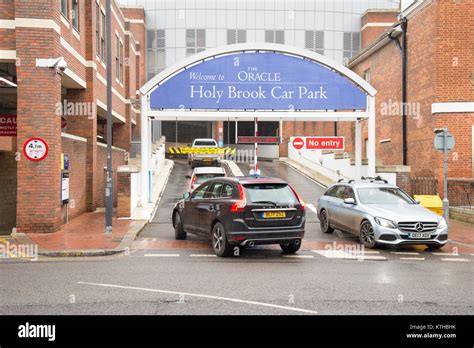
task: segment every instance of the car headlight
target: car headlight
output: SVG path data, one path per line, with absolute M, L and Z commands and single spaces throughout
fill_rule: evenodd
M 441 218 L 438 222 L 438 229 L 446 228 L 447 227 L 447 223 L 445 219 L 443 218 Z
M 394 229 L 396 229 L 396 223 L 393 221 L 386 219 L 378 217 L 376 217 L 375 220 L 377 224 L 383 227 Z

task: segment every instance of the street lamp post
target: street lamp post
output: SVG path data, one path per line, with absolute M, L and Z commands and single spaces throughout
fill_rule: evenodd
M 112 162 L 112 72 L 111 49 L 111 0 L 106 0 L 106 61 L 107 67 L 106 71 L 107 85 L 107 128 L 106 132 L 107 136 L 107 155 L 106 178 L 106 187 L 105 191 L 106 203 L 106 219 L 105 223 L 106 227 L 105 230 L 106 234 L 111 234 L 112 232 L 113 195 Z

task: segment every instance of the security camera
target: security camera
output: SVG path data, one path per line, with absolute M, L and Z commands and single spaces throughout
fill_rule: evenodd
M 445 128 L 435 128 L 433 131 L 435 134 L 442 133 L 445 131 Z
M 67 63 L 63 57 L 59 57 L 55 62 L 53 66 L 55 68 L 63 72 L 65 71 L 67 67 Z

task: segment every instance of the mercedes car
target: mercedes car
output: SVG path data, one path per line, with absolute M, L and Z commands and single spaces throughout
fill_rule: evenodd
M 293 188 L 286 182 L 277 178 L 257 177 L 226 177 L 210 179 L 206 181 L 191 193 L 186 192 L 181 200 L 177 202 L 173 210 L 172 217 L 176 240 L 185 239 L 188 233 L 199 235 L 210 240 L 216 255 L 222 257 L 229 256 L 236 247 L 245 247 L 263 244 L 279 244 L 284 253 L 294 253 L 299 250 L 305 231 L 305 203 Z
M 398 187 L 388 183 L 386 179 L 376 178 L 364 178 L 360 181 L 350 180 L 346 182 L 341 181 L 333 185 L 319 198 L 317 211 L 320 222 L 321 230 L 325 233 L 331 233 L 337 229 L 357 235 L 364 246 L 368 248 L 373 248 L 383 245 L 425 245 L 431 248 L 436 249 L 443 247 L 448 241 L 448 227 L 444 218 L 422 207 L 419 203 Z

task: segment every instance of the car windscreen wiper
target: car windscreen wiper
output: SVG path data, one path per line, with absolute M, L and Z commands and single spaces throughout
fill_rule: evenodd
M 277 203 L 272 201 L 255 201 L 251 203 L 255 203 L 259 204 L 257 203 L 266 204 L 271 204 L 275 206 L 277 205 Z

